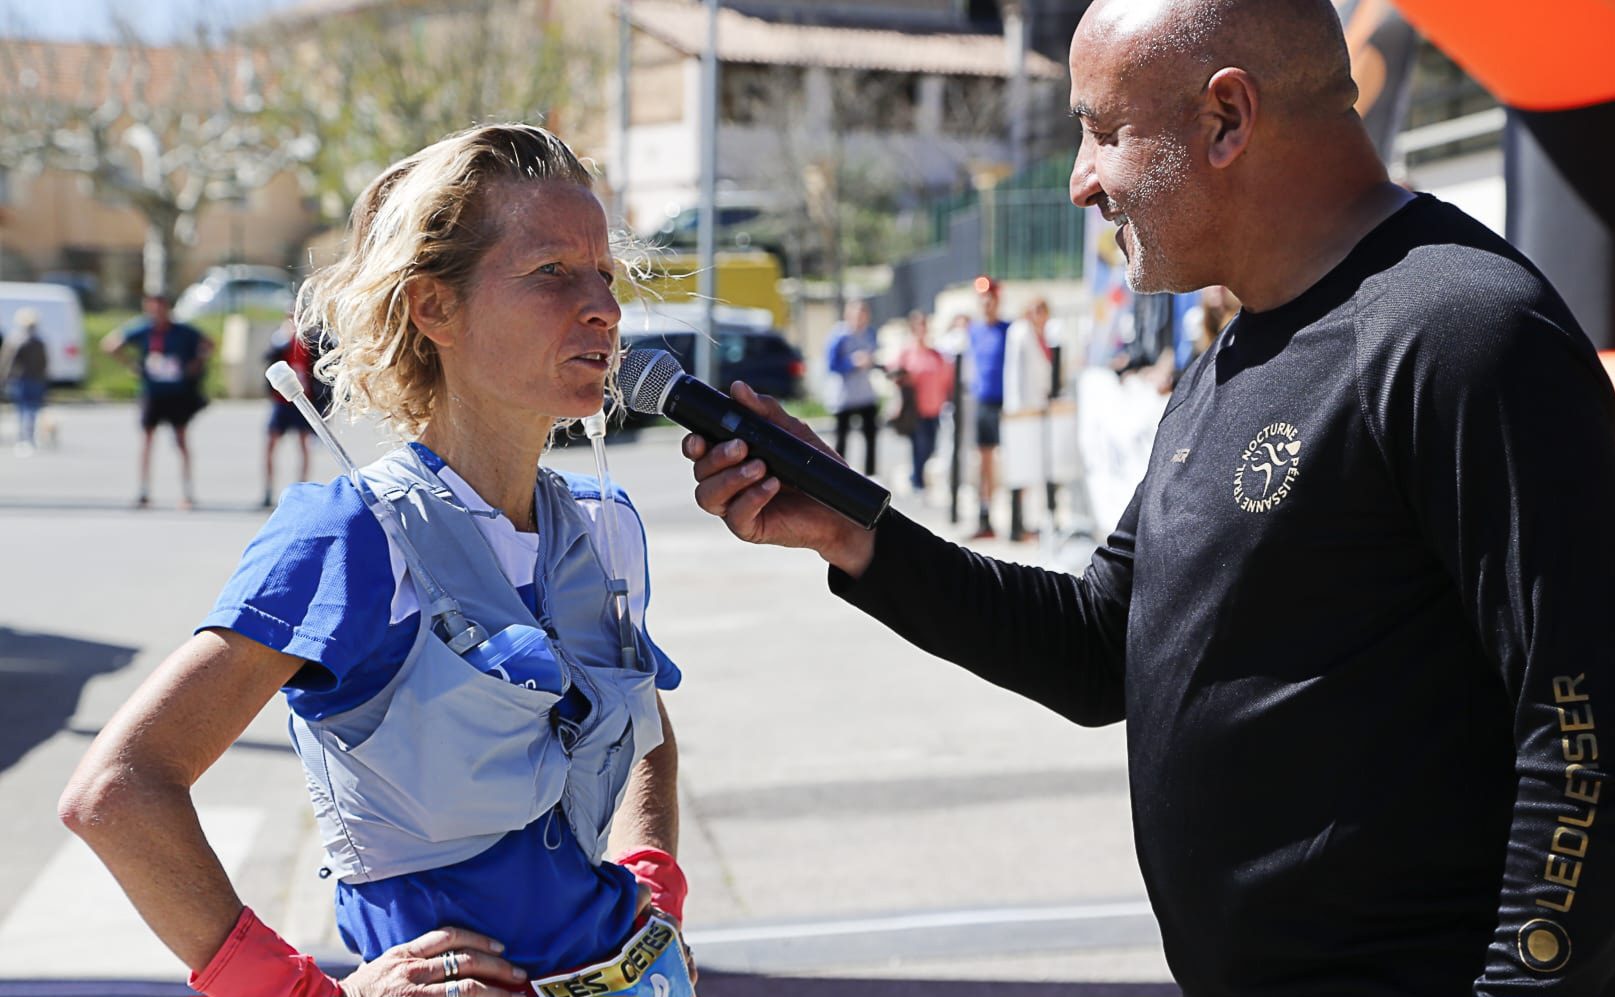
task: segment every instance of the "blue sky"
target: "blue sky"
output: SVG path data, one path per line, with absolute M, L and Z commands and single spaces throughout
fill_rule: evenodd
M 31 36 L 63 40 L 105 40 L 109 35 L 118 11 L 130 17 L 138 13 L 142 33 L 151 41 L 164 41 L 185 33 L 200 20 L 216 25 L 225 25 L 253 19 L 279 7 L 287 6 L 291 0 L 0 0 L 0 29 L 9 34 L 19 30 Z

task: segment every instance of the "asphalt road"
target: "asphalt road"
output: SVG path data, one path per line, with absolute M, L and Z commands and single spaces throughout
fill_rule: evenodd
M 712 997 L 767 991 L 780 996 L 1174 994 L 1132 851 L 1122 729 L 1083 730 L 907 646 L 827 593 L 822 565 L 809 553 L 747 547 L 694 507 L 675 431 L 651 430 L 610 446 L 612 469 L 648 522 L 654 595 L 647 623 L 685 672 L 685 686 L 667 698 L 681 744 L 683 859 L 693 886 L 686 919 Z M 182 980 L 183 968 L 152 938 L 99 864 L 56 822 L 54 802 L 80 754 L 119 704 L 201 618 L 261 520 L 263 403 L 219 403 L 202 413 L 193 429 L 199 510 L 181 513 L 173 452 L 161 439 L 153 509 L 133 510 L 136 428 L 132 405 L 55 407 L 56 444 L 26 458 L 12 453 L 10 411 L 0 412 L 0 841 L 0 994 L 31 992 L 23 979 Z M 249 903 L 295 943 L 337 964 L 346 958 L 334 936 L 299 768 L 284 737 L 285 708 L 277 699 L 198 785 L 193 796 L 217 851 Z M 378 453 L 379 435 L 362 427 L 340 428 L 357 458 Z M 897 507 L 954 535 L 935 508 L 900 494 Z M 592 471 L 585 449 L 555 452 L 555 465 Z M 1003 544 L 987 552 L 1032 560 L 1055 552 Z M 314 476 L 332 476 L 336 465 L 320 454 Z M 101 982 L 85 992 L 128 992 Z

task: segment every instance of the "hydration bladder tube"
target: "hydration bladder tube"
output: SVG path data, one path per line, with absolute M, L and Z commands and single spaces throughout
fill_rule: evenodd
M 389 537 L 400 551 L 433 619 L 441 623 L 445 632 L 440 635 L 454 652 L 461 655 L 487 640 L 488 634 L 482 626 L 464 616 L 458 603 L 433 577 L 407 536 L 396 511 L 390 503 L 374 494 L 303 390 L 301 382 L 294 370 L 285 361 L 278 361 L 266 371 L 266 377 L 274 390 L 298 409 L 336 460 Z
M 614 493 L 605 453 L 606 417 L 603 410 L 583 419 L 583 426 L 592 446 L 601 493 L 602 545 L 613 611 L 617 619 L 623 665 L 630 671 L 638 671 L 637 649 L 634 636 L 626 574 L 617 558 L 615 541 L 617 521 Z

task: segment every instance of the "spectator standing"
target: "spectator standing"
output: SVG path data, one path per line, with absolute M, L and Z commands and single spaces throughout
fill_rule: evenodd
M 47 351 L 39 330 L 39 316 L 33 308 L 18 309 L 14 317 L 15 343 L 8 346 L 4 369 L 4 376 L 18 416 L 17 453 L 22 456 L 31 455 L 35 449 L 38 415 L 44 403 L 47 387 Z
M 986 275 L 976 278 L 975 285 L 982 313 L 981 319 L 971 323 L 969 333 L 973 393 L 976 404 L 976 435 L 979 476 L 978 498 L 979 508 L 978 527 L 971 539 L 988 539 L 997 536 L 990 520 L 990 511 L 996 488 L 995 460 L 1000 440 L 1000 427 L 1004 385 L 1003 377 L 1006 339 L 1009 323 L 999 317 L 999 283 Z
M 1048 470 L 1048 445 L 1046 420 L 1054 379 L 1053 349 L 1048 341 L 1049 306 L 1040 296 L 1032 301 L 1022 318 L 1011 324 L 1006 334 L 1005 348 L 1003 416 L 1036 421 L 1036 430 L 1006 438 L 1006 477 L 1010 484 L 1011 518 L 1010 540 L 1017 541 L 1036 539 L 1038 533 L 1025 527 L 1023 499 L 1026 488 L 1024 473 L 1017 474 L 1016 468 L 1038 468 L 1037 478 L 1050 491 L 1048 509 L 1054 509 L 1053 487 Z M 1035 448 L 1035 452 L 1028 454 L 1019 453 L 1019 448 Z
M 272 390 L 265 456 L 265 484 L 262 506 L 269 509 L 275 504 L 274 475 L 274 453 L 281 438 L 289 432 L 296 437 L 299 450 L 298 481 L 308 480 L 310 468 L 310 437 L 314 430 L 296 406 Z M 330 401 L 329 387 L 314 376 L 313 369 L 319 355 L 317 346 L 310 346 L 309 337 L 298 334 L 293 319 L 289 318 L 275 331 L 264 357 L 267 364 L 285 361 L 297 376 L 305 394 L 322 415 L 327 411 Z
M 846 304 L 843 320 L 832 329 L 827 351 L 827 364 L 829 373 L 828 398 L 829 406 L 835 417 L 835 449 L 845 460 L 847 453 L 847 442 L 852 420 L 859 419 L 864 443 L 863 471 L 872 478 L 876 472 L 876 449 L 878 429 L 878 399 L 875 393 L 872 375 L 877 366 L 875 360 L 878 341 L 870 323 L 870 311 L 866 302 L 860 299 L 852 299 Z
M 1180 359 L 1179 368 L 1183 367 L 1209 349 L 1219 333 L 1231 322 L 1240 309 L 1240 301 L 1227 287 L 1214 285 L 1201 290 L 1197 303 L 1184 314 L 1183 322 L 1190 338 L 1190 356 Z
M 156 428 L 164 423 L 171 426 L 182 467 L 182 509 L 192 509 L 195 505 L 191 454 L 187 443 L 187 428 L 192 418 L 207 404 L 201 388 L 202 377 L 214 344 L 195 327 L 171 319 L 169 298 L 163 293 L 146 295 L 143 319 L 110 333 L 102 342 L 102 349 L 109 354 L 129 356 L 141 380 L 141 425 L 143 436 L 140 458 L 137 509 L 150 506 L 150 466 Z
M 1169 393 L 1173 387 L 1176 368 L 1174 341 L 1175 296 L 1170 293 L 1136 293 L 1133 300 L 1133 336 L 1114 360 L 1113 365 L 1122 377 L 1141 376 L 1163 394 Z
M 925 491 L 924 469 L 935 449 L 941 413 L 952 392 L 954 373 L 953 363 L 930 344 L 928 320 L 924 313 L 916 310 L 909 314 L 909 339 L 894 364 L 897 375 L 905 388 L 905 399 L 911 399 L 913 414 L 910 436 L 912 460 L 910 482 L 915 492 L 922 495 Z

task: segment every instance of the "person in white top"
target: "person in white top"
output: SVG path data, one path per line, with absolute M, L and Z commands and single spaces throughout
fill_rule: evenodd
M 1011 498 L 1011 541 L 1035 540 L 1038 531 L 1026 529 L 1023 509 L 1023 495 L 1027 486 L 1041 480 L 1051 491 L 1048 507 L 1053 510 L 1054 502 L 1044 452 L 1046 436 L 1042 429 L 1053 390 L 1054 367 L 1049 325 L 1050 311 L 1046 300 L 1040 297 L 1033 299 L 1021 318 L 1011 324 L 1006 334 L 1003 412 L 1005 423 L 1004 437 L 1006 476 Z M 1022 420 L 1036 420 L 1035 428 L 1028 432 L 1017 431 L 1029 424 Z M 1029 476 L 1016 468 L 1037 468 L 1039 473 Z M 1021 452 L 1026 448 L 1037 448 L 1035 453 Z

